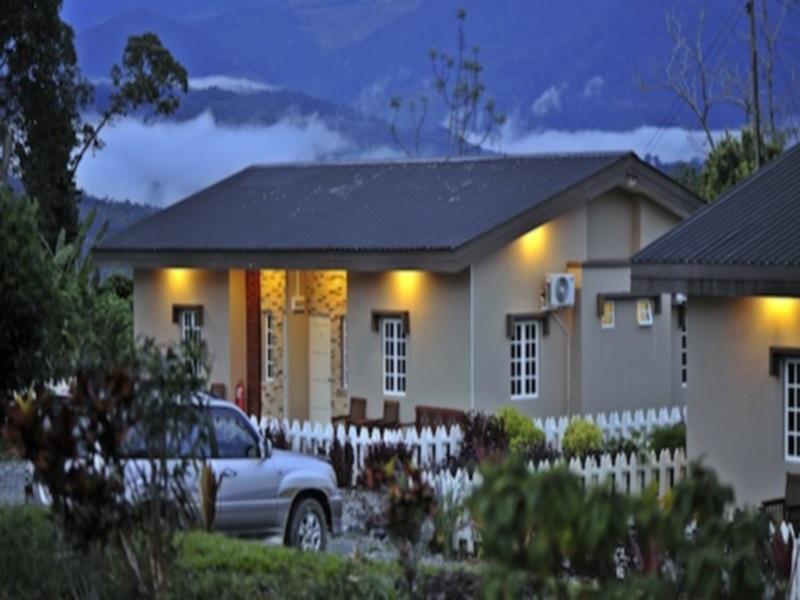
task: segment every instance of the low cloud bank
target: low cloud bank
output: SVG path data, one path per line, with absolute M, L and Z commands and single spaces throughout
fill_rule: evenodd
M 124 119 L 103 133 L 106 147 L 94 155 L 85 157 L 77 173 L 79 186 L 92 195 L 166 206 L 252 164 L 336 160 L 402 158 L 400 151 L 393 147 L 362 147 L 330 126 L 319 116 L 290 117 L 270 126 L 231 127 L 218 125 L 210 113 L 205 113 L 192 120 L 178 123 L 168 122 L 145 123 L 133 118 Z M 508 154 L 596 151 L 634 151 L 642 157 L 647 153 L 657 155 L 663 163 L 701 158 L 705 155 L 702 134 L 677 128 L 661 130 L 655 127 L 642 127 L 629 131 L 614 132 L 595 130 L 573 131 L 551 130 L 520 130 L 512 117 L 501 133 L 501 145 L 492 149 Z
M 189 88 L 200 90 L 206 89 L 215 88 L 239 94 L 245 94 L 264 91 L 275 91 L 281 89 L 279 87 L 248 79 L 219 75 L 215 76 L 195 77 L 189 77 Z
M 205 113 L 187 122 L 146 124 L 136 119 L 125 119 L 103 133 L 106 147 L 94 155 L 85 157 L 77 173 L 78 185 L 92 195 L 145 202 L 161 206 L 170 204 L 251 164 L 322 160 L 335 156 L 347 155 L 354 150 L 349 140 L 330 128 L 319 117 L 288 119 L 270 126 L 239 128 L 218 126 L 210 113 Z M 379 156 L 384 152 L 379 148 L 374 153 Z
M 556 152 L 618 151 L 632 150 L 642 157 L 646 154 L 656 155 L 663 162 L 688 161 L 697 158 L 703 159 L 707 151 L 702 133 L 698 131 L 689 131 L 676 127 L 663 130 L 657 127 L 645 126 L 626 131 L 581 130 L 575 131 L 553 130 L 548 129 L 523 132 L 515 129 L 513 123 L 501 133 L 501 151 L 510 154 Z

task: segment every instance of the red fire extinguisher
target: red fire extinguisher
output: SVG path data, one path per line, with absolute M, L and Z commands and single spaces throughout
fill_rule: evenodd
M 245 387 L 242 381 L 239 381 L 235 388 L 235 401 L 237 406 L 243 411 L 247 412 L 247 405 L 245 391 Z

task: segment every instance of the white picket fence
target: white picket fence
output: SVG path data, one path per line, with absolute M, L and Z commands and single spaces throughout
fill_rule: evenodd
M 583 418 L 598 425 L 603 432 L 605 439 L 614 438 L 630 439 L 635 434 L 645 435 L 655 428 L 680 422 L 686 420 L 686 407 L 673 406 L 641 410 L 579 415 Z M 542 418 L 533 419 L 536 426 L 545 432 L 547 443 L 552 445 L 560 451 L 564 434 L 570 422 L 574 417 L 567 416 Z
M 393 444 L 402 443 L 412 450 L 417 465 L 423 468 L 433 468 L 444 464 L 449 456 L 458 454 L 463 435 L 459 427 L 424 428 L 419 432 L 413 427 L 391 430 L 368 429 L 364 427 L 346 427 L 342 424 L 337 425 L 281 420 L 263 417 L 250 417 L 253 424 L 261 431 L 282 429 L 293 451 L 315 454 L 321 451 L 327 453 L 336 438 L 342 443 L 349 441 L 354 449 L 354 481 L 361 472 L 368 447 L 383 442 Z M 630 438 L 636 433 L 645 435 L 656 427 L 677 423 L 686 418 L 685 408 L 674 407 L 655 409 L 581 415 L 586 419 L 597 424 L 601 429 L 606 439 L 614 437 Z M 547 443 L 560 451 L 564 433 L 572 417 L 533 419 L 537 427 L 544 431 Z
M 628 457 L 621 453 L 615 456 L 604 454 L 597 461 L 590 459 L 583 463 L 578 459 L 573 459 L 567 463 L 569 470 L 581 478 L 585 486 L 590 487 L 610 482 L 618 492 L 636 495 L 652 485 L 657 485 L 660 497 L 685 477 L 687 472 L 687 460 L 684 451 L 678 450 L 673 454 L 664 449 L 658 457 L 652 451 L 639 458 L 635 453 Z M 424 472 L 423 477 L 433 488 L 440 501 L 451 503 L 455 506 L 462 505 L 467 498 L 483 481 L 479 472 L 472 474 L 460 469 L 454 474 L 446 470 Z M 454 532 L 452 541 L 454 549 L 474 555 L 477 539 L 477 533 L 465 511 Z M 532 472 L 542 472 L 566 464 L 559 460 L 551 462 L 547 461 L 528 465 Z
M 800 535 L 796 534 L 792 524 L 783 521 L 777 529 L 770 523 L 771 535 L 781 535 L 782 541 L 786 544 L 792 541 L 792 548 L 791 571 L 788 591 L 786 595 L 786 600 L 800 600 Z
M 340 444 L 351 443 L 354 453 L 353 484 L 363 469 L 364 463 L 369 447 L 383 442 L 389 444 L 403 444 L 412 451 L 415 464 L 422 468 L 431 469 L 445 464 L 450 457 L 458 453 L 463 435 L 459 427 L 446 428 L 442 426 L 433 429 L 426 427 L 419 432 L 414 428 L 392 429 L 383 430 L 353 427 L 346 427 L 340 424 L 335 427 L 330 424 L 324 425 L 316 423 L 294 421 L 290 424 L 285 420 L 251 417 L 251 421 L 262 433 L 269 430 L 283 429 L 292 451 L 310 454 L 328 454 L 335 440 L 339 440 Z

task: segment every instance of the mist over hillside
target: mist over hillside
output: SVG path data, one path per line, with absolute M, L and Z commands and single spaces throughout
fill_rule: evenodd
M 93 80 L 105 80 L 131 34 L 154 31 L 189 71 L 192 89 L 172 119 L 154 121 L 139 113 L 105 132 L 106 148 L 80 166 L 79 183 L 92 193 L 164 205 L 251 163 L 404 156 L 389 133 L 389 99 L 396 94 L 408 99 L 425 92 L 433 98 L 423 134 L 423 154 L 435 155 L 443 153 L 443 107 L 435 101 L 428 51 L 432 46 L 450 52 L 455 46 L 456 9 L 461 6 L 467 9 L 466 32 L 469 45 L 479 45 L 487 90 L 509 119 L 488 151 L 515 153 L 629 149 L 670 162 L 696 159 L 705 153 L 702 136 L 685 129 L 697 126 L 670 94 L 641 91 L 640 80 L 660 81 L 673 44 L 666 33 L 665 17 L 671 3 L 633 3 L 616 0 L 588 4 L 579 0 L 545 3 L 517 0 L 233 0 L 120 0 L 110 3 L 65 0 L 63 15 L 75 28 L 81 70 Z M 744 5 L 723 0 L 687 0 L 675 5 L 685 18 L 691 38 L 701 5 L 707 9 L 704 33 L 706 60 L 746 67 L 748 61 Z M 799 49 L 800 11 L 786 12 L 775 75 L 778 95 L 797 85 L 800 72 L 791 71 Z M 741 107 L 722 104 L 713 113 L 712 126 L 720 133 L 743 125 Z M 108 89 L 99 87 L 95 107 L 102 109 Z M 786 112 L 800 114 L 800 107 L 789 105 Z M 401 117 L 401 128 L 412 124 Z

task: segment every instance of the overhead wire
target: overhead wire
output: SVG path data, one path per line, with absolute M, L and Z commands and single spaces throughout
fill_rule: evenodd
M 724 48 L 724 44 L 719 45 L 722 41 L 727 40 L 731 29 L 736 25 L 744 13 L 738 5 L 729 14 L 724 24 L 717 32 L 714 38 L 708 48 L 708 52 L 712 62 L 716 58 L 716 54 Z M 644 149 L 644 154 L 655 151 L 667 130 L 671 125 L 681 106 L 682 102 L 681 98 L 675 98 L 673 103 L 665 118 L 659 127 L 650 139 Z

